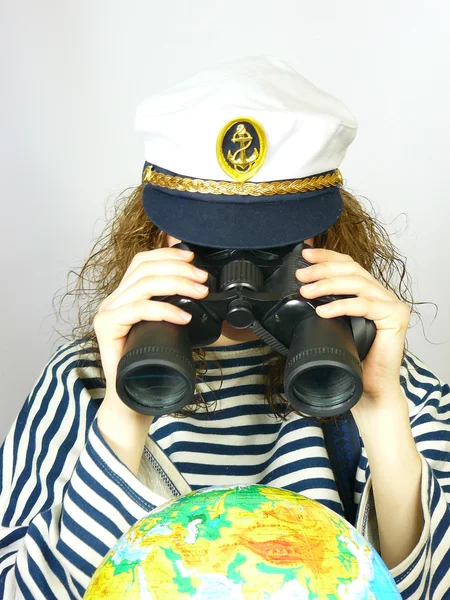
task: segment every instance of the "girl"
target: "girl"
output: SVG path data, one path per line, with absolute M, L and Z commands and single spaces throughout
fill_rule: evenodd
M 355 133 L 355 124 L 345 106 L 313 86 L 278 60 L 253 58 L 228 64 L 191 80 L 141 105 L 137 126 L 146 133 L 146 160 L 143 181 L 120 205 L 81 271 L 74 293 L 89 296 L 71 341 L 56 350 L 26 401 L 2 447 L 0 597 L 81 599 L 94 571 L 113 544 L 131 525 L 168 499 L 208 485 L 261 483 L 289 489 L 318 500 L 343 515 L 343 507 L 324 441 L 321 420 L 299 415 L 283 397 L 282 378 L 285 360 L 248 330 L 235 330 L 224 321 L 220 338 L 209 347 L 192 351 L 198 368 L 195 398 L 183 413 L 155 418 L 132 411 L 118 397 L 115 386 L 117 368 L 130 327 L 143 320 L 187 324 L 191 315 L 152 297 L 177 294 L 201 300 L 208 295 L 207 274 L 193 266 L 193 255 L 174 247 L 180 240 L 218 247 L 269 247 L 305 240 L 312 247 L 302 254 L 313 265 L 296 273 L 304 299 L 329 295 L 350 295 L 316 309 L 320 317 L 363 316 L 375 322 L 376 338 L 363 363 L 363 396 L 351 410 L 359 432 L 361 448 L 354 484 L 355 526 L 380 552 L 405 599 L 448 597 L 450 572 L 450 521 L 449 498 L 450 418 L 449 387 L 404 347 L 413 301 L 409 301 L 405 266 L 380 223 L 338 182 L 330 189 L 298 191 L 305 182 L 312 186 L 319 175 L 336 169 Z M 268 140 L 259 139 L 258 153 L 242 150 L 240 161 L 255 157 L 245 181 L 242 168 L 236 169 L 238 186 L 233 188 L 233 156 L 244 144 L 231 146 L 226 135 L 241 135 L 228 107 L 240 106 L 235 117 L 250 116 L 238 122 L 252 139 L 258 136 L 258 122 L 263 120 Z M 253 181 L 279 184 L 276 200 L 267 195 L 247 200 Z M 231 185 L 232 198 L 221 192 L 202 197 L 197 185 Z M 218 168 L 204 149 L 212 131 L 217 139 Z M 211 125 L 218 115 L 228 128 L 219 133 Z M 300 186 L 295 192 L 282 192 L 285 180 Z M 218 177 L 216 168 L 228 169 L 228 176 Z M 257 165 L 258 157 L 267 155 L 267 164 Z

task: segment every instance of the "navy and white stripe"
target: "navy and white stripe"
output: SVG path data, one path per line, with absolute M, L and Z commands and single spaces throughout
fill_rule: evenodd
M 259 342 L 248 342 L 227 348 L 209 348 L 207 355 L 209 370 L 199 385 L 207 402 L 214 406 L 212 388 L 217 402 L 213 413 L 201 411 L 188 418 L 161 417 L 152 424 L 138 477 L 134 476 L 104 442 L 94 417 L 104 395 L 99 369 L 86 349 L 80 365 L 77 343 L 64 345 L 56 351 L 27 399 L 1 449 L 0 542 L 0 598 L 16 599 L 81 599 L 95 569 L 114 542 L 137 520 L 171 497 L 199 487 L 229 483 L 262 483 L 294 490 L 320 501 L 342 514 L 342 509 L 324 443 L 321 429 L 313 420 L 291 415 L 285 421 L 275 418 L 264 401 L 262 362 L 269 349 Z M 401 370 L 401 382 L 409 404 L 412 430 L 423 459 L 422 499 L 425 525 L 419 544 L 406 560 L 391 571 L 404 598 L 442 600 L 450 596 L 450 389 L 409 352 Z M 363 447 L 357 473 L 355 499 L 359 504 L 357 528 L 376 545 L 376 530 L 369 464 Z M 224 381 L 219 390 L 220 373 L 213 361 L 215 356 L 221 362 Z

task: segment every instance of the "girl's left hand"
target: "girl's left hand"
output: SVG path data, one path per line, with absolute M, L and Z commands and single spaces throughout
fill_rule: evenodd
M 363 396 L 357 406 L 363 409 L 364 405 L 388 405 L 394 391 L 398 397 L 400 385 L 399 378 L 405 340 L 410 317 L 410 308 L 399 300 L 394 293 L 388 290 L 360 265 L 347 255 L 321 248 L 303 250 L 303 258 L 314 265 L 300 269 L 296 273 L 297 279 L 306 285 L 302 285 L 300 292 L 305 299 L 311 299 L 327 295 L 354 295 L 354 298 L 341 299 L 319 306 L 316 311 L 320 317 L 327 318 L 342 316 L 353 316 L 364 317 L 374 322 L 377 330 L 376 336 L 370 351 L 362 362 L 363 372 Z

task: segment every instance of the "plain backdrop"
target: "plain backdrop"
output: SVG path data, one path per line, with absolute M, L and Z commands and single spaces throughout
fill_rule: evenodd
M 247 2 L 232 0 L 167 0 L 160 2 L 137 0 L 39 0 L 2 0 L 0 20 L 1 107 L 0 116 L 1 219 L 0 223 L 1 317 L 1 406 L 0 443 L 53 351 L 62 343 L 53 329 L 67 331 L 67 325 L 56 321 L 52 299 L 66 287 L 68 270 L 80 268 L 104 223 L 105 207 L 125 189 L 139 184 L 143 161 L 143 146 L 133 127 L 135 109 L 142 99 L 222 60 L 246 55 L 271 54 L 285 60 L 316 85 L 342 100 L 359 120 L 359 131 L 341 167 L 348 189 L 370 200 L 400 252 L 408 258 L 407 267 L 413 279 L 414 299 L 435 304 L 420 306 L 424 327 L 413 317 L 408 336 L 410 349 L 444 380 L 450 380 L 449 274 L 449 159 L 450 55 L 448 39 L 450 12 L 448 0 L 379 0 L 375 2 L 320 0 L 309 2 L 294 0 Z

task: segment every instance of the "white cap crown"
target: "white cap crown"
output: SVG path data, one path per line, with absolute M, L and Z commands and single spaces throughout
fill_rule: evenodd
M 194 76 L 162 93 L 154 95 L 142 102 L 137 109 L 135 127 L 144 136 L 145 160 L 151 164 L 188 177 L 229 181 L 238 177 L 231 174 L 225 152 L 222 161 L 218 157 L 220 142 L 230 123 L 235 124 L 235 132 L 239 120 L 247 120 L 265 133 L 267 148 L 254 152 L 247 143 L 247 151 L 244 147 L 244 134 L 232 140 L 242 140 L 235 144 L 236 151 L 228 151 L 228 157 L 248 161 L 257 155 L 258 166 L 247 172 L 252 176 L 244 178 L 255 182 L 302 178 L 336 169 L 340 164 L 349 145 L 355 137 L 357 128 L 356 120 L 342 102 L 319 89 L 282 61 L 271 57 L 250 57 L 231 61 Z M 241 124 L 241 129 L 250 141 L 255 135 L 251 134 Z M 245 168 L 240 165 L 235 168 L 241 172 Z

